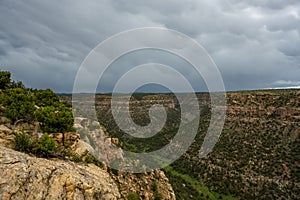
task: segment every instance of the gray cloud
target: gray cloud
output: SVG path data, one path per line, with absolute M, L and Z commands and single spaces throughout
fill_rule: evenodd
M 51 88 L 58 92 L 71 92 L 75 75 L 85 56 L 100 42 L 114 34 L 133 28 L 149 26 L 156 26 L 169 28 L 180 31 L 195 39 L 205 47 L 220 69 L 227 89 L 232 90 L 277 87 L 281 84 L 285 86 L 293 86 L 299 84 L 300 77 L 300 2 L 296 0 L 266 0 L 262 1 L 214 0 L 191 0 L 185 1 L 175 0 L 157 1 L 124 0 L 114 1 L 105 0 L 73 1 L 69 0 L 61 1 L 40 1 L 34 0 L 20 1 L 1 0 L 0 5 L 0 69 L 11 70 L 16 80 L 21 80 L 30 87 L 43 88 Z M 125 61 L 128 66 L 145 61 L 152 61 L 148 54 L 139 53 L 137 59 L 131 56 Z M 114 68 L 107 76 L 106 88 L 111 88 L 110 81 L 119 76 L 118 69 Z M 195 84 L 197 79 L 184 63 L 179 64 Z M 170 58 L 168 64 L 179 66 L 177 58 Z M 154 56 L 156 61 L 166 62 L 164 56 Z M 199 84 L 199 90 L 203 89 L 203 84 Z

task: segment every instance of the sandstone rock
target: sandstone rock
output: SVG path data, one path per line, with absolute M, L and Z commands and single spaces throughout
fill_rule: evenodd
M 88 127 L 90 123 L 90 120 L 86 118 L 78 117 L 75 118 L 75 123 L 74 121 L 75 125 L 78 124 L 82 126 L 83 127 Z
M 64 134 L 64 140 L 65 144 L 67 144 L 72 148 L 74 148 L 79 141 L 80 140 L 80 136 L 75 132 L 67 132 L 65 133 Z M 49 137 L 51 137 L 55 139 L 58 144 L 62 144 L 63 142 L 62 143 L 63 138 L 63 134 L 61 133 L 53 133 L 49 134 Z
M 0 144 L 3 146 L 10 148 L 12 147 L 14 139 L 13 131 L 7 127 L 3 125 L 0 125 Z
M 0 119 L 0 123 L 3 124 L 10 124 L 11 122 L 11 120 L 5 117 L 1 116 Z
M 73 127 L 77 129 L 84 129 L 82 128 L 84 127 L 79 124 L 74 124 L 74 126 Z
M 65 137 L 65 141 L 69 143 L 71 146 L 75 144 L 80 140 L 80 136 L 75 132 L 68 132 L 64 133 Z
M 81 140 L 78 140 L 80 141 L 76 144 L 75 149 L 75 153 L 79 155 L 83 154 L 87 149 L 91 154 L 93 154 L 95 153 L 95 151 L 92 146 L 85 142 Z
M 91 125 L 96 127 L 100 128 L 100 125 L 98 121 L 92 121 Z
M 161 195 L 161 199 L 170 200 L 175 200 L 176 198 L 174 191 L 163 171 L 159 170 L 155 170 L 155 171 L 143 174 L 120 173 L 120 175 L 116 176 L 112 175 L 114 179 L 117 183 L 119 186 L 119 190 L 122 196 L 126 197 L 131 193 L 138 193 L 141 198 L 145 200 L 148 200 L 155 199 L 155 195 L 153 190 L 152 188 L 152 184 L 156 184 L 157 186 L 158 191 L 157 192 Z
M 119 139 L 117 138 L 111 138 L 111 142 L 116 145 L 120 144 L 119 143 Z
M 155 182 L 158 187 L 158 193 L 162 195 L 162 199 L 171 200 L 176 199 L 173 189 L 164 173 L 164 172 L 157 170 L 151 173 L 139 174 L 135 174 L 127 173 L 119 171 L 118 175 L 114 174 L 110 174 L 113 179 L 115 180 L 119 187 L 119 191 L 124 198 L 121 199 L 126 199 L 128 195 L 132 193 L 136 193 L 143 199 L 154 199 L 154 192 L 150 186 Z M 101 153 L 96 157 L 104 163 L 104 168 L 106 172 L 108 169 L 107 164 L 111 161 L 118 160 L 123 161 L 123 153 L 120 149 L 113 147 L 115 145 L 119 143 L 118 138 L 112 138 L 104 132 L 104 128 L 100 126 L 99 122 L 92 121 L 88 119 L 84 118 L 75 118 L 75 124 L 82 126 L 86 134 L 90 136 L 89 138 L 93 140 L 94 146 L 94 152 Z M 76 151 L 79 155 L 89 148 L 83 145 L 88 144 L 80 140 L 76 147 Z M 100 129 L 91 130 L 86 126 L 90 125 L 90 124 L 94 126 L 99 125 Z M 139 165 L 139 160 L 132 164 Z M 86 140 L 90 139 L 80 138 Z M 128 167 L 131 167 L 130 163 Z
M 0 125 L 0 132 L 2 132 L 6 134 L 11 134 L 12 132 L 12 130 L 7 127 L 3 125 Z
M 117 186 L 108 173 L 91 164 L 90 165 L 76 164 L 68 161 L 56 160 L 50 160 L 39 158 L 35 158 L 0 146 L 0 199 L 71 199 L 119 199 L 120 195 Z

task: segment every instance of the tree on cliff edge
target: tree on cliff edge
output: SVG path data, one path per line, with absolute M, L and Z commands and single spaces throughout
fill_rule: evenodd
M 7 71 L 0 71 L 0 89 L 5 89 L 9 87 L 11 79 L 11 73 Z

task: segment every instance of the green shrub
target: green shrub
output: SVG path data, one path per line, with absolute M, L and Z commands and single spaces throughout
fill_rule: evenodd
M 37 155 L 37 156 L 46 157 L 52 156 L 60 154 L 63 155 L 64 151 L 60 151 L 58 147 L 57 146 L 56 141 L 52 138 L 50 138 L 48 134 L 43 134 L 41 138 L 37 141 L 38 140 L 33 140 L 29 135 L 22 133 L 18 133 L 16 135 L 15 133 L 14 144 L 13 148 L 15 149 L 15 150 L 27 153 L 31 153 Z
M 35 102 L 37 106 L 54 106 L 59 104 L 59 96 L 52 91 L 53 90 L 47 89 L 45 90 L 38 90 L 34 91 L 36 99 L 36 102 Z
M 44 90 L 40 90 L 26 89 L 22 82 L 11 81 L 11 73 L 7 71 L 0 71 L 0 89 L 5 91 L 0 94 L 0 101 L 4 108 L 4 113 L 6 117 L 10 119 L 12 123 L 19 120 L 23 120 L 29 122 L 38 121 L 42 123 L 41 127 L 44 132 L 48 132 L 55 133 L 59 132 L 63 133 L 69 131 L 73 131 L 73 116 L 71 108 L 66 107 L 60 100 L 59 96 L 49 89 Z M 37 107 L 41 107 L 38 110 Z
M 85 159 L 85 162 L 90 163 L 95 163 L 96 162 L 96 158 L 92 155 L 90 154 L 89 153 Z
M 162 200 L 163 199 L 163 195 L 162 194 L 158 192 L 154 192 L 154 200 Z
M 156 192 L 157 190 L 158 192 L 158 187 L 156 182 L 153 182 L 151 186 L 152 191 Z
M 140 200 L 139 194 L 136 192 L 131 192 L 133 193 L 129 193 L 127 197 L 127 200 Z
M 71 161 L 76 162 L 82 162 L 82 160 L 81 156 L 77 155 L 71 155 Z
M 75 154 L 69 153 L 71 152 L 64 150 L 69 154 L 65 156 L 70 157 L 70 160 L 74 162 L 79 162 L 90 163 L 94 164 L 99 167 L 102 168 L 103 168 L 103 163 L 100 161 L 93 155 L 87 150 L 83 153 L 81 155 Z
M 0 98 L 1 102 L 5 108 L 4 112 L 7 118 L 11 119 L 14 122 L 21 119 L 23 120 L 30 121 L 34 120 L 34 114 L 36 107 L 35 109 L 34 102 L 34 97 L 30 91 L 20 88 L 11 88 L 13 89 L 8 89 L 5 94 L 1 94 Z
M 42 123 L 41 128 L 44 132 L 55 133 L 63 133 L 68 131 L 72 131 L 74 130 L 73 125 L 73 116 L 72 111 L 65 106 L 63 105 L 59 105 L 58 107 L 50 106 L 43 107 L 37 110 L 36 112 L 37 120 Z
M 35 142 L 31 140 L 30 136 L 26 134 L 22 133 L 16 133 L 14 139 L 14 144 L 13 146 L 14 150 L 23 152 L 27 153 L 31 153 L 32 152 L 35 145 Z
M 35 150 L 38 156 L 39 155 L 45 157 L 50 157 L 48 156 L 54 155 L 56 148 L 56 142 L 52 137 L 51 139 L 47 133 L 46 133 L 42 135 L 38 143 L 36 148 L 35 146 Z
M 20 81 L 17 82 L 13 81 L 12 81 L 9 86 L 9 88 L 18 88 L 25 89 L 25 88 L 24 84 Z
M 151 188 L 154 193 L 153 192 L 154 198 L 155 200 L 159 200 L 163 199 L 163 197 L 161 193 L 159 193 L 158 186 L 156 182 L 156 181 L 152 183 Z

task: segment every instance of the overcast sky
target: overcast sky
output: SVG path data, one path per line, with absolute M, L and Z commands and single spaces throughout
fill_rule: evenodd
M 84 59 L 91 50 L 102 41 L 115 34 L 132 28 L 151 27 L 155 26 L 173 29 L 181 32 L 198 41 L 208 52 L 220 69 L 227 90 L 255 89 L 281 87 L 300 86 L 300 0 L 185 0 L 153 0 L 149 1 L 133 0 L 89 0 L 85 1 L 63 0 L 42 1 L 38 0 L 0 0 L 0 69 L 12 71 L 14 79 L 23 81 L 27 87 L 42 88 L 50 88 L 57 92 L 71 92 L 76 73 Z M 117 65 L 134 65 L 150 61 L 163 62 L 164 56 L 159 56 L 154 52 L 143 52 L 135 56 L 131 54 Z M 104 80 L 105 90 L 109 90 L 113 84 L 109 82 L 119 76 L 116 66 Z M 177 65 L 182 68 L 189 67 L 175 57 L 169 64 Z M 197 91 L 202 89 L 200 82 Z

